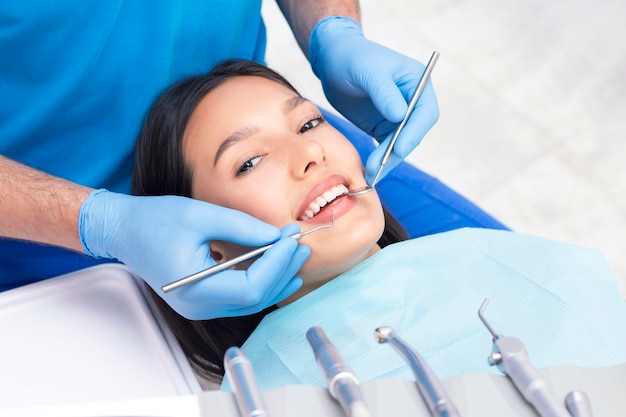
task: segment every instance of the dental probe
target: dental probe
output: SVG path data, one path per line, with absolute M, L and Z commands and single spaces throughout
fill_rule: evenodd
M 183 278 L 161 287 L 162 291 L 166 293 L 190 283 L 206 278 L 230 268 L 238 264 L 249 260 L 262 254 L 272 247 L 276 242 L 258 248 L 234 258 L 223 262 L 196 273 Z M 303 232 L 299 232 L 288 236 L 288 237 L 298 240 L 307 235 L 322 229 L 330 228 L 334 226 L 334 214 L 331 210 L 331 223 L 315 227 Z
M 431 56 L 419 81 L 416 89 L 409 103 L 405 116 L 398 126 L 392 138 L 388 143 L 377 172 L 371 184 L 365 187 L 348 192 L 348 194 L 353 196 L 367 193 L 373 190 L 384 167 L 388 163 L 394 148 L 396 142 L 402 130 L 406 124 L 418 101 L 429 79 L 433 69 L 441 53 L 434 51 Z
M 429 409 L 432 416 L 437 417 L 460 417 L 460 414 L 449 397 L 442 384 L 422 356 L 407 343 L 397 335 L 392 327 L 385 326 L 375 329 L 374 335 L 377 343 L 389 343 L 410 366 L 415 377 L 418 388 Z
M 350 417 L 370 417 L 370 413 L 366 407 L 359 387 L 357 378 L 355 376 L 344 363 L 339 353 L 335 347 L 327 338 L 322 328 L 318 326 L 313 326 L 306 332 L 306 337 L 313 350 L 316 361 L 323 372 L 328 385 L 328 390 L 333 398 L 339 402 L 346 415 Z
M 225 372 L 233 387 L 236 400 L 242 417 L 267 417 L 260 390 L 257 384 L 251 363 L 239 348 L 235 347 L 231 347 L 225 352 L 224 359 L 224 364 Z
M 510 378 L 518 390 L 523 396 L 536 410 L 541 417 L 571 417 L 564 405 L 559 402 L 551 393 L 546 382 L 530 362 L 526 349 L 520 339 L 496 334 L 486 321 L 483 313 L 489 301 L 486 297 L 478 312 L 478 316 L 493 337 L 493 352 L 488 358 L 490 366 L 496 365 L 498 369 Z

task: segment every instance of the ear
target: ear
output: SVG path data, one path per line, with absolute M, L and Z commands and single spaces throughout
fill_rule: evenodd
M 214 242 L 211 242 L 210 247 L 210 256 L 215 262 L 219 263 L 223 262 L 225 257 L 223 251 L 217 248 L 220 245 L 215 245 Z
M 219 263 L 226 261 L 235 257 L 241 255 L 246 252 L 249 248 L 230 242 L 222 241 L 218 240 L 210 241 L 210 255 L 213 260 Z M 239 267 L 235 267 L 235 269 L 240 269 Z

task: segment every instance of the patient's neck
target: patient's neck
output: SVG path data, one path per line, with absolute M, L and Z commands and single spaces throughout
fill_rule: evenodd
M 375 244 L 364 256 L 359 258 L 360 259 L 350 261 L 341 266 L 333 266 L 332 268 L 319 270 L 300 275 L 303 280 L 303 286 L 293 294 L 281 302 L 277 303 L 278 307 L 282 307 L 295 301 L 320 287 L 335 278 L 351 269 L 376 253 L 381 249 L 379 245 Z

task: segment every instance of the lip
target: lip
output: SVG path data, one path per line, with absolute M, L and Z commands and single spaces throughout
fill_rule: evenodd
M 348 179 L 340 175 L 330 175 L 319 182 L 311 189 L 304 199 L 296 214 L 296 218 L 300 218 L 302 213 L 309 207 L 310 203 L 323 193 L 336 185 L 343 184 L 350 190 Z M 336 199 L 326 207 L 332 207 L 333 214 L 336 219 L 349 210 L 356 204 L 356 198 L 351 196 L 345 195 Z M 324 209 L 310 220 L 300 221 L 309 224 L 314 224 L 331 223 L 331 217 L 330 210 Z
M 354 196 L 345 195 L 336 199 L 331 204 L 327 205 L 328 209 L 324 209 L 311 219 L 302 222 L 304 223 L 312 225 L 330 224 L 334 218 L 335 221 L 357 204 L 357 198 Z

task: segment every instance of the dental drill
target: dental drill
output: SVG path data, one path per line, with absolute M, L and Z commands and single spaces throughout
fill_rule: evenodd
M 335 347 L 327 338 L 322 328 L 318 326 L 313 326 L 306 332 L 306 337 L 313 350 L 316 361 L 323 372 L 328 384 L 328 390 L 333 398 L 337 400 L 348 417 L 370 417 L 370 413 L 366 407 L 359 386 L 358 381 L 355 376 L 345 364 L 339 353 Z
M 574 391 L 568 394 L 566 402 L 570 412 L 566 409 L 565 405 L 558 401 L 549 389 L 546 381 L 542 379 L 536 368 L 531 363 L 525 346 L 519 338 L 505 336 L 495 333 L 485 319 L 483 314 L 489 301 L 485 299 L 478 312 L 478 316 L 493 337 L 493 352 L 488 358 L 490 366 L 496 365 L 501 372 L 508 376 L 521 394 L 535 409 L 541 417 L 591 417 L 591 412 L 587 397 L 579 391 Z
M 268 415 L 262 400 L 262 396 L 259 388 L 250 362 L 240 349 L 236 347 L 231 347 L 225 352 L 224 359 L 224 364 L 225 372 L 232 385 L 240 413 L 242 417 L 267 417 Z
M 392 327 L 386 326 L 376 328 L 374 334 L 375 338 L 378 343 L 389 343 L 396 351 L 409 365 L 415 377 L 417 386 L 433 417 L 459 417 L 461 416 L 445 390 L 441 382 L 434 373 L 420 354 L 416 351 L 406 342 L 397 335 Z

